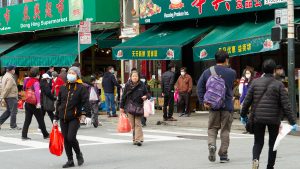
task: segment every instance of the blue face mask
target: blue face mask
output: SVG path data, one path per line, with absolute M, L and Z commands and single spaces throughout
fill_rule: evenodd
M 74 83 L 77 79 L 77 76 L 72 74 L 68 74 L 67 77 L 67 78 L 70 83 Z

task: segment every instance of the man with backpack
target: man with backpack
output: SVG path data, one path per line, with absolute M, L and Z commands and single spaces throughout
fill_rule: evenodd
M 232 68 L 228 68 L 229 56 L 227 52 L 219 49 L 215 55 L 216 65 L 204 71 L 198 82 L 197 87 L 197 92 L 200 104 L 202 104 L 205 108 L 209 110 L 208 135 L 208 144 L 209 154 L 208 158 L 213 163 L 216 159 L 216 148 L 217 150 L 216 142 L 218 131 L 221 130 L 221 145 L 218 154 L 220 157 L 220 162 L 223 163 L 229 162 L 228 153 L 228 149 L 230 140 L 230 136 L 229 136 L 233 119 L 233 93 L 234 81 L 236 78 L 236 73 Z

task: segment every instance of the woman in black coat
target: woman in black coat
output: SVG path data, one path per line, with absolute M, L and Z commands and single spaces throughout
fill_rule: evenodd
M 141 114 L 136 114 L 139 112 L 132 112 L 130 108 L 131 107 L 135 107 L 140 110 L 143 109 L 143 102 L 149 97 L 147 96 L 148 92 L 147 89 L 144 83 L 140 81 L 140 77 L 138 72 L 136 71 L 132 71 L 131 73 L 129 82 L 127 82 L 122 97 L 120 105 L 120 113 L 128 113 L 128 115 L 133 131 L 133 144 L 136 145 L 141 146 L 144 140 L 141 121 L 144 115 L 143 113 Z
M 52 82 L 49 75 L 46 73 L 42 75 L 42 78 L 40 83 L 41 91 L 41 105 L 43 114 L 43 118 L 44 117 L 46 113 L 46 111 L 51 120 L 52 123 L 54 118 L 54 114 L 53 112 L 55 111 L 54 102 L 56 100 L 54 96 L 51 91 L 51 88 L 50 83 L 52 83 Z

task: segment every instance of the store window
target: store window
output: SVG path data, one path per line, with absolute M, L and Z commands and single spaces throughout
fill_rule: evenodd
M 19 0 L 7 0 L 7 6 L 11 6 L 19 4 Z

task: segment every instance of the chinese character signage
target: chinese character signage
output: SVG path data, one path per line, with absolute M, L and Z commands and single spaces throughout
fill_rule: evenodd
M 272 0 L 210 0 L 140 0 L 140 23 L 143 24 L 164 22 L 171 21 L 189 19 L 201 18 L 213 16 L 226 15 L 238 13 L 250 12 L 257 11 L 280 8 L 285 7 L 287 3 L 279 3 L 284 0 L 275 0 L 279 2 L 270 4 L 265 4 L 266 1 L 268 2 Z M 295 5 L 300 5 L 300 0 L 295 0 Z
M 82 20 L 83 18 L 83 0 L 69 0 L 69 11 L 70 21 L 75 21 Z
M 196 46 L 194 49 L 194 61 L 198 61 L 213 60 L 216 52 L 217 51 L 221 49 L 225 51 L 227 51 L 230 56 L 230 57 L 251 54 L 259 53 L 264 52 L 271 51 L 279 49 L 279 44 L 276 42 L 271 41 L 271 39 L 270 35 L 266 35 L 268 36 L 259 37 L 255 38 L 229 42 L 203 46 Z
M 121 48 L 115 47 L 117 48 L 113 48 L 113 56 L 114 60 L 180 60 L 181 58 L 181 50 L 180 46 L 179 48 Z

